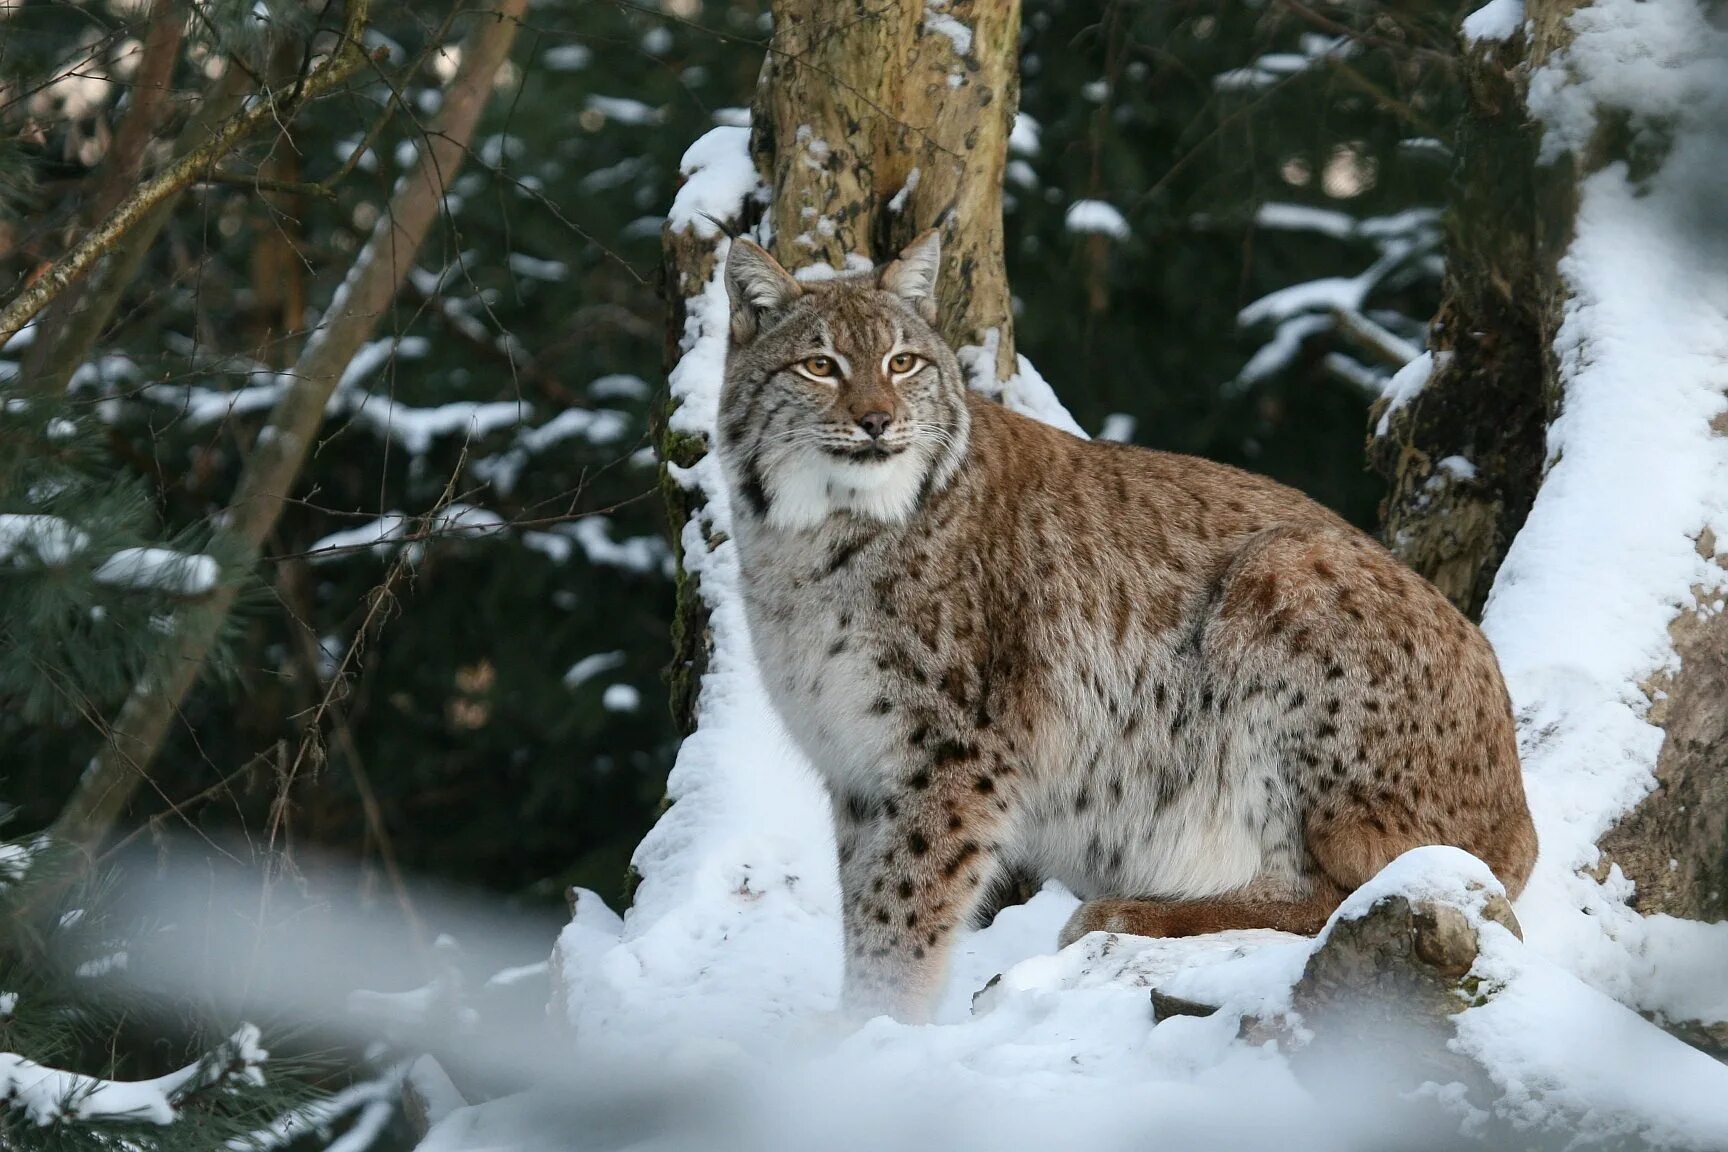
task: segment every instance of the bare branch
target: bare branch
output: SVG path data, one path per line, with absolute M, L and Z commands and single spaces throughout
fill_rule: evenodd
M 1390 331 L 1361 313 L 1350 309 L 1334 308 L 1331 314 L 1341 333 L 1380 362 L 1394 369 L 1401 368 L 1421 354 L 1422 349 Z
M 476 23 L 418 165 L 401 180 L 389 206 L 334 297 L 320 329 L 312 336 L 290 376 L 294 383 L 272 412 L 221 522 L 211 550 L 255 563 L 291 492 L 343 370 L 372 334 L 391 304 L 442 207 L 448 182 L 458 168 L 493 88 L 494 77 L 510 51 L 527 0 L 501 0 Z M 136 684 L 111 731 L 53 828 L 58 837 L 90 848 L 103 839 L 138 786 L 222 628 L 236 597 L 236 586 L 227 583 L 212 599 L 176 617 L 177 662 L 163 682 Z
M 370 0 L 355 0 L 350 10 L 346 30 L 336 51 L 288 94 L 268 94 L 220 127 L 206 142 L 180 158 L 125 199 L 72 249 L 0 310 L 0 343 L 12 336 L 89 269 L 129 231 L 146 219 L 153 209 L 185 188 L 266 123 L 285 122 L 303 102 L 318 97 L 360 71 L 369 58 L 358 44 Z

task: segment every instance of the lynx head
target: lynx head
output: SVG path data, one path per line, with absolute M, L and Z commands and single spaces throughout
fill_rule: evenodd
M 895 524 L 908 518 L 926 494 L 947 484 L 964 454 L 968 429 L 963 377 L 953 353 L 935 330 L 935 284 L 940 255 L 939 236 L 933 230 L 920 237 L 882 269 L 805 282 L 795 279 L 764 249 L 748 239 L 733 240 L 725 267 L 731 307 L 731 339 L 720 411 L 720 449 L 733 490 L 744 511 L 785 530 L 815 527 L 833 515 L 847 514 Z

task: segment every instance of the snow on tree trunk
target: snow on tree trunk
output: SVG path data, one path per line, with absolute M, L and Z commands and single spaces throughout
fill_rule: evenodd
M 679 1035 L 756 1035 L 835 1002 L 841 963 L 836 864 L 827 800 L 771 710 L 750 650 L 719 462 L 709 453 L 727 349 L 729 305 L 719 274 L 731 231 L 751 230 L 805 277 L 861 267 L 894 255 L 896 244 L 939 221 L 944 240 L 943 332 L 963 353 L 972 384 L 1012 407 L 1078 433 L 1078 427 L 1025 358 L 1014 355 L 1002 252 L 1001 175 L 1016 93 L 1017 6 L 951 1 L 917 9 L 890 9 L 862 22 L 818 22 L 807 3 L 775 6 L 776 43 L 757 94 L 753 129 L 720 126 L 692 144 L 680 166 L 685 177 L 664 229 L 670 399 L 656 418 L 664 492 L 678 547 L 678 602 L 674 626 L 673 707 L 686 736 L 667 786 L 669 807 L 633 856 L 633 906 L 622 924 L 587 893 L 560 947 L 558 999 L 573 1027 L 592 1031 L 628 1018 L 637 1030 L 661 1020 Z M 650 984 L 616 978 L 622 971 L 652 972 Z M 642 994 L 663 982 L 681 989 L 676 996 Z
M 1041 381 L 1014 353 L 1011 300 L 1004 265 L 1002 195 L 1008 140 L 1017 110 L 1019 3 L 990 0 L 954 0 L 855 19 L 818 0 L 777 0 L 772 9 L 776 37 L 758 82 L 746 159 L 736 149 L 738 129 L 720 128 L 692 148 L 683 165 L 686 176 L 702 170 L 714 191 L 686 195 L 665 229 L 664 246 L 669 319 L 666 367 L 671 373 L 682 354 L 691 298 L 712 278 L 718 232 L 703 212 L 734 230 L 760 225 L 761 236 L 787 268 L 857 269 L 886 261 L 926 228 L 940 227 L 944 259 L 938 282 L 941 332 L 958 351 L 975 387 L 1077 432 Z M 675 719 L 686 734 L 695 726 L 697 691 L 713 645 L 703 601 L 691 572 L 679 569 L 670 698 Z M 661 459 L 687 469 L 706 452 L 705 425 L 693 436 L 668 423 L 665 410 L 656 421 Z M 675 532 L 699 509 L 700 497 L 690 487 L 667 480 L 661 488 Z
M 1638 917 L 1633 910 L 1719 920 L 1728 908 L 1728 636 L 1721 607 L 1728 584 L 1728 415 L 1728 221 L 1719 208 L 1728 179 L 1728 35 L 1711 24 L 1698 0 L 1531 0 L 1525 19 L 1514 0 L 1498 0 L 1466 23 L 1472 105 L 1464 134 L 1447 303 L 1437 326 L 1432 378 L 1405 381 L 1373 451 L 1395 480 L 1387 518 L 1391 543 L 1462 605 L 1481 608 L 1518 712 L 1528 787 L 1541 841 L 1541 862 L 1519 909 L 1533 946 L 1631 1005 L 1678 1019 L 1728 1020 L 1718 958 L 1728 946 L 1728 927 Z

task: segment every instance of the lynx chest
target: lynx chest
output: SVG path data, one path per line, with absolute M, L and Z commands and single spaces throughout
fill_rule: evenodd
M 855 548 L 826 532 L 785 534 L 740 525 L 738 536 L 748 622 L 756 661 L 772 702 L 791 736 L 833 790 L 875 795 L 884 788 L 897 752 L 904 748 L 904 716 L 893 706 L 884 664 L 890 643 L 875 612 L 868 561 L 890 546 L 888 541 L 869 540 Z

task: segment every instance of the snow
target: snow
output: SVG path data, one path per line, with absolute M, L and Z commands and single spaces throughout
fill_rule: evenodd
M 1365 273 L 1356 277 L 1326 277 L 1293 285 L 1270 293 L 1247 305 L 1238 313 L 1238 323 L 1245 327 L 1268 321 L 1279 321 L 1303 312 L 1359 311 L 1368 291 L 1378 277 L 1371 281 Z
M 508 267 L 515 273 L 526 278 L 550 282 L 558 282 L 564 280 L 568 273 L 568 265 L 561 261 L 539 259 L 519 252 L 510 252 L 506 259 Z
M 372 1144 L 371 1139 L 356 1147 L 347 1138 L 364 1124 L 378 1123 L 365 1119 L 380 1111 L 386 1121 L 395 1114 L 405 1073 L 401 1067 L 395 1067 L 376 1078 L 351 1084 L 329 1095 L 292 1110 L 274 1120 L 267 1127 L 231 1141 L 226 1145 L 228 1152 L 266 1152 L 298 1142 L 310 1132 L 326 1137 L 336 1122 L 356 1112 L 361 1116 L 340 1141 L 327 1145 L 324 1152 L 341 1152 L 337 1144 L 341 1144 L 350 1152 L 362 1152 Z M 424 1089 L 422 1082 L 416 1079 L 416 1087 Z M 442 1097 L 440 1103 L 454 1103 Z
M 891 212 L 898 213 L 903 212 L 911 194 L 917 189 L 921 175 L 921 170 L 915 166 L 908 173 L 904 182 L 900 188 L 889 201 L 888 207 Z
M 1269 202 L 1261 205 L 1256 211 L 1255 222 L 1259 227 L 1295 231 L 1314 231 L 1333 238 L 1344 239 L 1356 234 L 1358 223 L 1355 217 L 1339 211 L 1289 203 Z
M 658 535 L 632 537 L 621 540 L 613 540 L 610 529 L 610 518 L 602 515 L 588 515 L 574 521 L 555 526 L 555 531 L 568 536 L 579 546 L 590 563 L 600 566 L 611 566 L 638 573 L 666 571 L 670 562 L 669 549 Z
M 1240 390 L 1280 371 L 1293 361 L 1309 337 L 1333 329 L 1333 323 L 1329 315 L 1301 314 L 1285 319 L 1279 323 L 1272 338 L 1259 348 L 1242 368 L 1232 383 L 1233 390 Z
M 117 587 L 165 591 L 180 596 L 202 596 L 213 590 L 220 574 L 219 565 L 212 557 L 155 547 L 134 547 L 116 550 L 96 567 L 93 577 L 98 583 Z M 36 514 L 0 514 L 0 562 L 19 563 L 28 554 L 47 567 L 62 567 L 89 545 L 89 536 L 59 516 Z
M 206 595 L 215 588 L 220 572 L 218 563 L 208 555 L 192 555 L 155 547 L 136 547 L 118 550 L 97 567 L 93 575 L 98 583 L 122 587 L 156 589 L 187 597 Z
M 1117 240 L 1126 240 L 1131 234 L 1128 224 L 1118 209 L 1104 201 L 1085 199 L 1075 201 L 1067 210 L 1065 221 L 1068 232 L 1101 234 Z
M 1443 351 L 1438 353 L 1424 352 L 1399 369 L 1386 383 L 1382 396 L 1386 403 L 1376 423 L 1375 436 L 1380 437 L 1388 434 L 1392 414 L 1415 398 L 1450 354 Z
M 312 564 L 326 563 L 361 550 L 370 550 L 374 555 L 384 556 L 390 553 L 392 543 L 404 537 L 411 525 L 411 519 L 399 512 L 390 512 L 380 517 L 355 527 L 331 533 L 315 541 L 307 550 L 307 557 Z
M 326 406 L 327 416 L 350 415 L 354 424 L 402 447 L 413 457 L 425 456 L 438 437 L 458 435 L 476 439 L 532 418 L 532 406 L 520 401 L 459 401 L 419 408 L 380 393 L 364 391 L 359 385 L 391 364 L 426 357 L 430 343 L 423 337 L 387 337 L 364 344 L 346 366 Z M 296 382 L 292 376 L 248 365 L 241 375 L 250 382 L 232 392 L 200 386 L 145 385 L 141 393 L 148 399 L 179 408 L 188 422 L 195 426 L 222 421 L 233 416 L 271 410 Z M 415 276 L 417 286 L 429 294 L 436 293 L 445 277 L 424 273 Z M 544 278 L 553 277 L 553 262 L 535 262 L 532 272 Z M 458 301 L 446 299 L 444 311 L 454 320 L 462 320 Z M 485 341 L 492 338 L 483 326 L 472 334 Z M 523 276 L 532 273 L 513 259 L 512 268 Z M 332 302 L 330 312 L 336 312 L 340 299 Z
M 555 46 L 541 55 L 541 63 L 549 70 L 557 72 L 574 72 L 584 70 L 592 60 L 592 51 L 581 43 Z
M 629 684 L 616 683 L 607 687 L 602 696 L 602 705 L 606 710 L 614 712 L 633 712 L 639 708 L 641 701 L 640 691 Z
M 531 406 L 521 401 L 476 402 L 456 401 L 428 408 L 416 408 L 376 393 L 357 393 L 346 397 L 338 391 L 339 409 L 350 412 L 356 423 L 400 444 L 413 457 L 425 456 L 437 437 L 459 434 L 470 440 L 481 438 L 496 430 L 518 424 L 532 416 Z
M 574 688 L 605 672 L 618 668 L 626 662 L 626 653 L 622 651 L 591 654 L 578 661 L 564 674 L 563 683 L 567 688 Z
M 1499 986 L 1491 999 L 1458 1015 L 1454 1049 L 1477 1059 L 1504 1093 L 1497 1109 L 1526 1129 L 1556 1128 L 1556 1117 L 1588 1131 L 1597 1143 L 1625 1140 L 1629 1146 L 1708 1150 L 1728 1147 L 1728 1107 L 1724 1106 L 1725 1075 L 1723 1065 L 1664 1033 L 1503 932 L 1487 931 L 1474 975 Z
M 1133 414 L 1117 412 L 1108 414 L 1096 437 L 1100 440 L 1127 443 L 1132 442 L 1138 420 Z
M 590 94 L 585 99 L 585 108 L 599 113 L 608 119 L 629 126 L 657 125 L 664 119 L 664 111 L 632 98 L 610 96 L 599 94 Z
M 1647 684 L 1676 663 L 1668 629 L 1677 614 L 1721 594 L 1724 571 L 1698 552 L 1703 530 L 1728 540 L 1728 439 L 1711 429 L 1728 411 L 1728 288 L 1721 275 L 1728 244 L 1710 205 L 1728 178 L 1728 76 L 1705 65 L 1728 54 L 1728 34 L 1710 28 L 1690 3 L 1605 1 L 1572 16 L 1573 44 L 1531 79 L 1531 105 L 1545 120 L 1545 146 L 1573 147 L 1600 100 L 1642 117 L 1668 117 L 1671 143 L 1656 173 L 1638 181 L 1616 163 L 1583 179 L 1574 239 L 1559 267 L 1570 293 L 1554 343 L 1563 385 L 1561 413 L 1548 430 L 1548 469 L 1528 518 L 1508 552 L 1484 613 L 1483 628 L 1494 644 L 1520 717 L 1524 771 L 1544 851 L 1519 911 L 1541 953 L 1636 1008 L 1728 1020 L 1721 957 L 1728 953 L 1728 925 L 1702 926 L 1666 917 L 1640 918 L 1626 906 L 1630 885 L 1614 870 L 1601 883 L 1577 872 L 1597 865 L 1596 840 L 1651 789 L 1663 732 L 1648 718 Z M 1714 971 L 1714 996 L 1697 974 Z
M 749 149 L 749 130 L 747 126 L 722 125 L 711 129 L 687 149 L 679 164 L 679 171 L 686 179 L 675 195 L 667 220 L 673 231 L 684 232 L 694 227 L 698 237 L 713 238 L 720 231 L 709 217 L 724 219 L 736 212 L 739 204 L 757 190 L 758 176 Z
M 1502 41 L 1510 38 L 1522 28 L 1525 20 L 1525 0 L 1490 0 L 1484 6 L 1472 12 L 1464 19 L 1462 27 L 1465 40 L 1472 43 L 1484 41 Z
M 1314 35 L 1303 35 L 1301 43 L 1302 51 L 1298 53 L 1270 53 L 1260 56 L 1249 66 L 1220 73 L 1213 77 L 1213 87 L 1220 91 L 1251 91 L 1266 88 L 1329 60 L 1342 60 L 1354 53 L 1355 45 L 1346 37 L 1330 38 Z
M 47 1067 L 12 1053 L 0 1053 L 0 1106 L 21 1112 L 27 1121 L 43 1128 L 68 1118 L 80 1121 L 117 1121 L 165 1125 L 176 1121 L 176 1102 L 186 1093 L 221 1079 L 237 1079 L 260 1086 L 264 1083 L 261 1067 L 269 1055 L 259 1045 L 259 1031 L 254 1025 L 243 1025 L 212 1057 L 153 1080 L 130 1082 L 106 1080 Z
M 686 567 L 699 578 L 715 642 L 696 721 L 667 783 L 669 806 L 633 856 L 642 881 L 624 919 L 584 892 L 553 956 L 555 1005 L 584 1075 L 578 1082 L 449 1113 L 421 1150 L 653 1146 L 662 1149 L 1173 1147 L 1317 1149 L 1394 1146 L 1409 1139 L 1367 1101 L 1320 1098 L 1291 1071 L 1305 1028 L 1289 1016 L 1293 983 L 1334 926 L 1392 894 L 1464 907 L 1483 943 L 1474 975 L 1481 1000 L 1458 1013 L 1453 1049 L 1478 1060 L 1502 1095 L 1471 1099 L 1461 1085 L 1422 1084 L 1415 1092 L 1466 1126 L 1508 1122 L 1532 1144 L 1617 1141 L 1703 1149 L 1728 1147 L 1728 1070 L 1645 1023 L 1626 1006 L 1728 1019 L 1728 929 L 1632 914 L 1624 878 L 1588 879 L 1596 837 L 1647 790 L 1660 740 L 1640 686 L 1673 660 L 1666 627 L 1698 585 L 1715 590 L 1723 580 L 1693 544 L 1705 526 L 1728 540 L 1728 439 L 1710 432 L 1728 406 L 1728 260 L 1698 236 L 1728 152 L 1698 147 L 1705 131 L 1681 131 L 1659 174 L 1637 187 L 1615 166 L 1585 181 L 1576 238 L 1560 267 L 1571 291 L 1556 342 L 1566 395 L 1550 436 L 1547 478 L 1495 584 L 1484 625 L 1507 672 L 1543 855 L 1517 909 L 1527 944 L 1480 914 L 1499 884 L 1479 861 L 1453 848 L 1407 852 L 1342 904 L 1318 942 L 1266 931 L 1156 941 L 1096 933 L 1057 953 L 1053 941 L 1076 901 L 1054 884 L 959 941 L 935 1024 L 912 1027 L 881 1017 L 847 1032 L 833 1023 L 840 967 L 838 898 L 827 800 L 769 706 L 745 626 L 727 497 L 713 454 L 672 475 L 706 499 L 682 533 Z M 726 344 L 723 237 L 715 276 L 690 299 L 680 359 L 670 378 L 675 430 L 708 434 L 714 424 Z M 999 337 L 959 351 L 971 385 L 1068 428 L 1074 422 L 1023 356 L 1008 382 L 994 379 Z M 689 166 L 689 198 L 725 219 L 759 190 L 736 175 L 709 136 L 713 156 Z M 1255 317 L 1286 322 L 1360 300 L 1361 279 L 1300 287 L 1250 307 Z M 1388 408 L 1409 402 L 1439 363 L 1424 353 L 1388 382 Z M 1154 1019 L 1147 989 L 1223 1007 L 1211 1017 Z M 1631 23 L 1680 18 L 1670 0 L 1600 0 Z M 1238 1035 L 1241 1015 L 1286 1020 L 1281 1041 L 1259 1044 Z M 1555 68 L 1587 76 L 1589 27 Z M 1681 129 L 1696 129 L 1718 110 L 1709 104 L 1678 116 Z M 589 1121 L 547 1123 L 554 1097 Z M 612 1104 L 626 1091 L 642 1118 Z M 1384 224 L 1391 245 L 1406 221 Z M 1463 478 L 1468 460 L 1441 462 Z
M 588 385 L 588 395 L 596 400 L 623 399 L 640 400 L 648 398 L 652 390 L 646 381 L 637 376 L 626 374 L 609 374 L 597 378 Z
M 1724 57 L 1728 35 L 1713 22 L 1705 6 L 1690 0 L 1602 0 L 1574 12 L 1568 20 L 1573 42 L 1530 78 L 1528 106 L 1545 125 L 1540 158 L 1546 164 L 1568 151 L 1583 153 L 1596 129 L 1599 106 L 1630 112 L 1630 126 L 1656 143 L 1668 124 L 1680 120 L 1696 130 L 1708 128 L 1713 112 L 1719 125 L 1725 79 Z
M 38 320 L 33 319 L 5 338 L 0 341 L 0 351 L 15 352 L 21 351 L 33 344 L 38 334 Z
M 927 32 L 947 37 L 951 42 L 956 55 L 964 57 L 970 53 L 974 31 L 968 25 L 946 12 L 949 0 L 926 0 L 924 15 L 924 25 Z
M 1016 114 L 1012 127 L 1008 144 L 1010 153 L 1022 157 L 1036 157 L 1040 152 L 1041 127 L 1033 117 L 1023 111 Z
M 28 551 L 36 561 L 50 567 L 62 566 L 88 545 L 88 536 L 57 515 L 0 513 L 0 562 L 19 563 Z
M 627 413 L 609 409 L 567 409 L 542 426 L 520 430 L 518 441 L 528 452 L 536 454 L 567 440 L 578 439 L 590 444 L 603 445 L 614 443 L 624 438 L 630 430 L 631 422 Z
M 1435 465 L 1436 472 L 1456 480 L 1467 481 L 1475 479 L 1477 475 L 1477 469 L 1473 462 L 1461 455 L 1453 455 L 1442 458 Z

